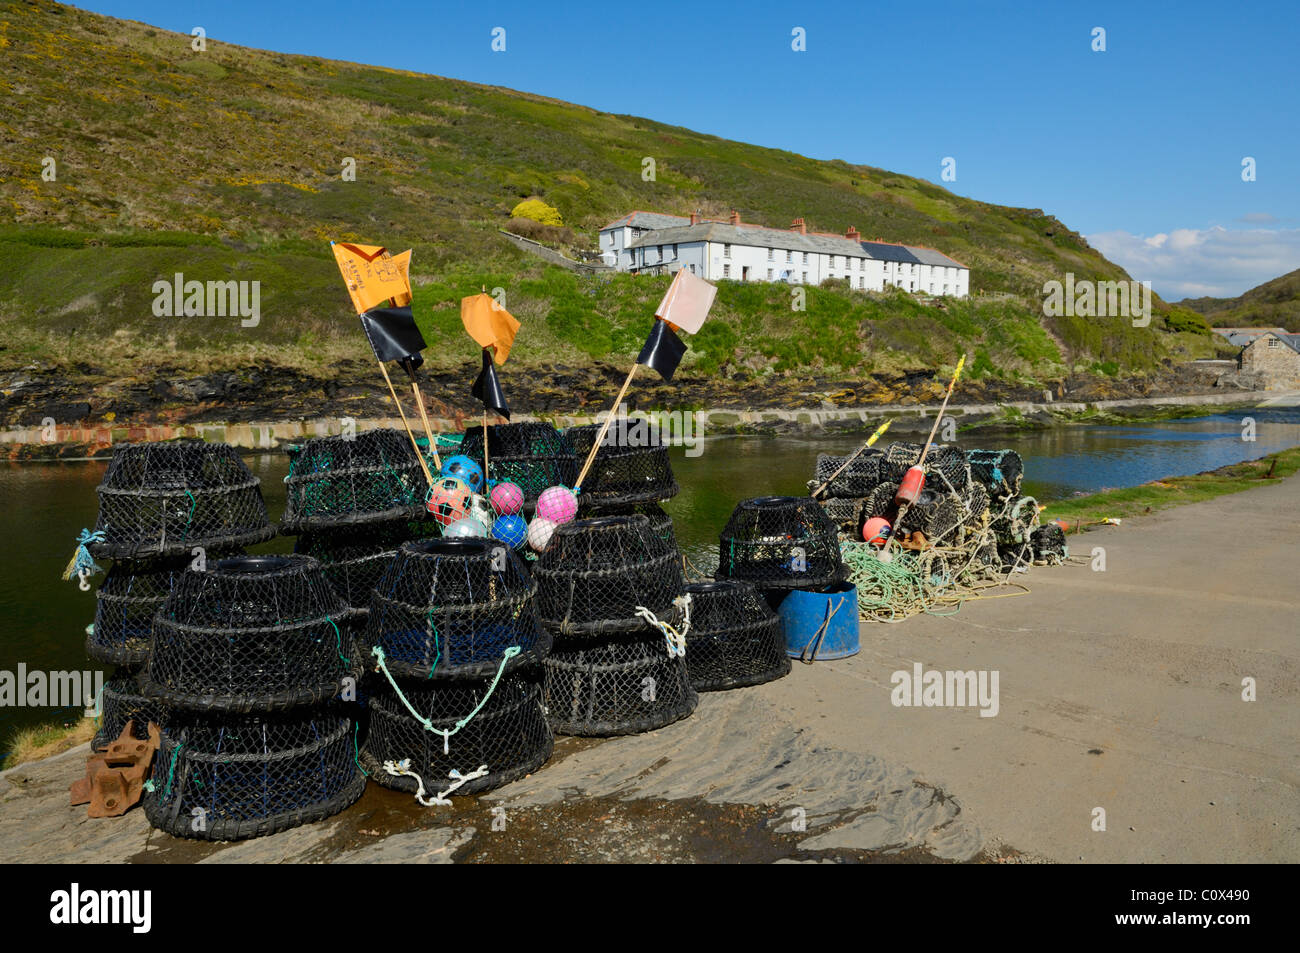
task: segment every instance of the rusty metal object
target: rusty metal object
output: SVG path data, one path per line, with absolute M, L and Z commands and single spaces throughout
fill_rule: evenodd
M 900 537 L 896 537 L 901 548 L 917 551 L 923 551 L 932 547 L 923 532 L 917 530 L 905 536 Z
M 160 744 L 160 732 L 157 724 L 149 723 L 149 739 L 141 741 L 133 736 L 133 722 L 128 721 L 119 737 L 109 744 L 105 750 L 93 753 L 87 760 L 86 776 L 71 784 L 71 805 L 89 804 L 88 816 L 93 818 L 120 816 L 141 799 L 145 779 Z

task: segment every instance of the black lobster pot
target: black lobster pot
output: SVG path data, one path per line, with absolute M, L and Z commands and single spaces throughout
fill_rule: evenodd
M 751 583 L 739 580 L 689 582 L 684 589 L 691 598 L 686 662 L 692 685 L 696 691 L 714 691 L 754 685 L 780 678 L 791 671 L 791 662 L 787 653 L 781 620 Z
M 424 503 L 428 489 L 419 460 L 407 436 L 395 429 L 376 429 L 345 437 L 341 435 L 310 439 L 291 453 L 290 473 L 285 477 L 286 507 L 280 530 L 287 534 L 329 530 L 377 522 L 421 519 L 425 512 Z
M 896 530 L 903 533 L 922 532 L 929 542 L 941 545 L 950 545 L 956 542 L 957 530 L 964 525 L 964 514 L 965 508 L 962 498 L 950 492 L 927 488 L 919 493 L 916 499 L 899 518 Z
M 999 544 L 1024 544 L 1029 542 L 1032 532 L 1039 527 L 1039 514 L 1036 500 L 1029 496 L 1017 496 L 1000 503 L 996 514 L 991 521 L 990 527 Z
M 317 559 L 328 581 L 347 605 L 360 612 L 368 612 L 371 595 L 403 542 L 439 535 L 441 528 L 436 522 L 387 522 L 372 526 L 359 526 L 329 531 L 303 534 L 295 541 L 294 552 Z
M 403 543 L 372 593 L 369 615 L 357 641 L 367 663 L 375 647 L 382 649 L 387 668 L 394 676 L 423 679 L 458 679 L 491 676 L 496 672 L 536 664 L 551 647 L 551 636 L 539 624 L 533 601 L 538 587 L 517 555 L 505 544 L 492 538 L 450 537 Z M 517 647 L 521 650 L 501 666 L 507 649 Z
M 1064 530 L 1053 522 L 1033 530 L 1030 536 L 1034 562 L 1041 565 L 1060 565 L 1068 556 L 1068 547 Z
M 846 497 L 833 497 L 821 500 L 821 504 L 828 517 L 835 523 L 840 533 L 847 535 L 854 539 L 861 539 L 861 526 L 863 522 L 863 512 L 871 497 L 850 498 Z
M 375 684 L 368 709 L 369 723 L 361 753 L 361 761 L 371 779 L 382 786 L 408 792 L 418 791 L 416 779 L 384 770 L 384 762 L 410 760 L 410 770 L 419 775 L 429 796 L 452 785 L 451 770 L 467 775 L 484 765 L 489 772 L 456 788 L 454 794 L 465 795 L 486 791 L 523 777 L 544 765 L 553 751 L 554 737 L 542 707 L 541 673 L 536 667 L 505 674 L 492 689 L 492 678 L 403 683 L 402 692 L 409 704 L 436 729 L 455 732 L 445 739 L 417 722 L 388 684 Z
M 691 682 L 684 658 L 669 654 L 663 634 L 645 624 L 638 631 L 600 634 L 586 639 L 557 641 L 556 647 L 544 663 L 546 711 L 556 734 L 582 736 L 610 736 L 639 733 L 659 728 L 691 715 L 698 703 L 698 695 Z
M 169 709 L 157 700 L 144 695 L 140 683 L 140 673 L 121 666 L 104 684 L 96 733 L 92 741 L 92 749 L 100 750 L 119 737 L 128 722 L 132 722 L 132 737 L 141 740 L 148 740 L 148 726 L 152 722 L 165 731 L 169 718 Z
M 972 479 L 980 483 L 988 490 L 990 498 L 995 501 L 1010 499 L 1016 496 L 1020 491 L 1023 475 L 1023 460 L 1016 451 L 1007 449 L 1001 450 L 974 449 L 966 452 Z
M 977 529 L 982 527 L 989 510 L 989 493 L 983 484 L 973 478 L 968 485 L 963 496 L 964 512 L 964 522 L 968 529 Z
M 174 713 L 153 764 L 153 790 L 144 794 L 144 810 L 151 825 L 174 836 L 217 841 L 239 840 L 271 834 L 340 813 L 360 797 L 367 782 L 356 761 L 356 723 L 333 706 L 291 712 L 249 715 Z
M 669 499 L 679 491 L 670 466 L 668 447 L 662 440 L 658 428 L 642 420 L 616 418 L 609 426 L 582 485 L 580 499 L 603 506 L 626 506 Z M 601 431 L 601 423 L 570 428 L 566 433 L 578 461 L 585 461 Z
M 954 445 L 936 445 L 931 446 L 924 465 L 927 488 L 960 493 L 970 480 L 970 470 L 965 452 Z M 893 484 L 896 489 L 908 470 L 917 463 L 924 448 L 922 444 L 895 441 L 885 452 L 880 464 L 880 481 Z
M 807 589 L 827 586 L 846 578 L 847 571 L 842 561 L 836 526 L 818 504 L 809 497 L 761 497 L 742 501 L 734 510 L 720 537 L 717 579 L 733 578 L 747 580 L 764 589 Z
M 191 564 L 191 556 L 119 561 L 110 568 L 97 592 L 95 620 L 86 640 L 86 652 L 92 659 L 121 666 L 139 667 L 147 661 L 151 645 L 153 617 L 169 595 L 174 584 Z
M 485 475 L 490 482 L 514 482 L 524 492 L 526 508 L 531 511 L 542 491 L 555 485 L 572 486 L 580 467 L 568 438 L 551 424 L 542 422 L 521 422 L 495 425 L 488 428 L 488 458 L 489 472 Z M 473 426 L 466 430 L 458 452 L 477 461 L 483 459 L 483 426 Z
M 648 519 L 652 539 L 663 551 L 671 554 L 680 561 L 680 551 L 676 538 L 672 518 L 659 504 L 654 502 L 623 506 L 607 506 L 579 500 L 579 517 L 585 519 L 607 516 L 628 516 L 643 515 Z
M 881 479 L 880 471 L 884 452 L 871 447 L 857 456 L 841 471 L 848 457 L 819 454 L 816 463 L 814 477 L 808 484 L 809 491 L 813 491 L 824 485 L 838 471 L 833 480 L 818 495 L 818 499 L 839 498 L 862 498 L 868 496 Z
M 684 584 L 680 558 L 652 531 L 649 518 L 643 514 L 586 518 L 558 526 L 532 572 L 538 584 L 537 609 L 542 623 L 557 637 L 591 636 L 599 633 L 639 631 L 647 624 L 635 614 L 639 608 L 647 608 L 662 620 L 671 621 L 674 601 Z
M 329 700 L 339 693 L 343 679 L 358 674 L 348 630 L 354 614 L 330 587 L 317 561 L 305 556 L 245 556 L 219 560 L 205 571 L 185 571 L 155 618 L 145 692 L 174 707 L 227 712 L 271 711 Z
M 105 538 L 87 545 L 93 556 L 121 559 L 190 555 L 196 547 L 234 548 L 268 540 L 276 534 L 269 521 L 257 478 L 253 476 L 232 446 L 193 439 L 183 439 L 164 442 L 125 444 L 116 447 L 98 489 L 99 510 L 95 529 Z

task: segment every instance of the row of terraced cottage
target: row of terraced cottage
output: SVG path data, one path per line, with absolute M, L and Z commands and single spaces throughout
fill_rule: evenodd
M 879 291 L 891 286 L 927 295 L 964 297 L 969 294 L 969 267 L 933 249 L 879 241 L 864 241 L 851 225 L 843 235 L 809 231 L 803 219 L 796 219 L 787 230 L 742 223 L 738 211 L 732 210 L 728 221 L 705 220 L 695 213 L 687 217 L 636 210 L 600 229 L 600 249 L 604 263 L 621 271 L 636 273 L 671 273 L 683 267 L 705 279 L 819 284 L 828 278 L 845 279 L 852 288 Z

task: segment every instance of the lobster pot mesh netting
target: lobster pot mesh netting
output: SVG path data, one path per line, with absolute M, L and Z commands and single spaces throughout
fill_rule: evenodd
M 863 510 L 869 501 L 869 497 L 838 497 L 823 500 L 822 505 L 827 515 L 836 525 L 839 532 L 856 538 L 860 538 Z
M 975 449 L 967 452 L 966 456 L 968 460 L 972 479 L 985 486 L 993 500 L 1004 500 L 1015 496 L 1019 493 L 1023 476 L 1023 460 L 1015 450 L 993 450 Z
M 245 715 L 174 713 L 153 764 L 153 789 L 144 795 L 144 810 L 152 826 L 175 836 L 211 840 L 238 840 L 269 834 L 337 814 L 359 798 L 366 784 L 355 758 L 355 722 L 331 707 L 299 713 Z
M 1063 563 L 1068 556 L 1068 548 L 1065 534 L 1062 528 L 1055 524 L 1048 524 L 1035 529 L 1030 536 L 1034 562 L 1041 565 L 1057 565 Z
M 991 529 L 999 543 L 1028 543 L 1031 533 L 1039 526 L 1039 515 L 1036 500 L 1028 496 L 1019 496 L 999 504 L 990 524 Z
M 284 533 L 299 533 L 377 521 L 419 519 L 424 513 L 423 505 L 428 489 L 418 458 L 406 435 L 390 428 L 360 432 L 354 436 L 335 436 L 312 439 L 290 452 L 290 473 L 283 479 L 286 487 L 286 506 L 281 528 Z
M 88 545 L 94 556 L 122 559 L 187 555 L 196 547 L 221 546 L 236 547 L 269 540 L 276 532 L 269 522 L 258 479 L 251 474 L 233 447 L 191 439 L 156 443 L 124 444 L 116 448 L 98 488 L 99 510 L 95 530 L 104 537 Z
M 107 663 L 128 666 L 139 666 L 147 660 L 150 648 L 153 617 L 170 593 L 174 584 L 191 564 L 191 556 L 119 561 L 110 568 L 97 592 L 95 620 L 87 637 L 86 651 L 91 658 Z
M 871 448 L 862 452 L 848 464 L 820 494 L 818 498 L 863 498 L 881 481 L 880 470 L 884 452 Z M 822 486 L 843 464 L 848 457 L 818 454 L 813 480 L 808 483 L 810 491 Z
M 573 449 L 567 438 L 551 424 L 538 422 L 492 425 L 488 429 L 489 472 L 486 476 L 490 482 L 513 482 L 523 490 L 527 507 L 531 510 L 542 490 L 555 485 L 572 486 L 579 468 Z M 483 427 L 476 426 L 466 429 L 459 452 L 477 461 L 483 460 Z
M 338 693 L 343 678 L 357 674 L 347 630 L 353 614 L 328 585 L 318 563 L 307 556 L 238 557 L 219 561 L 203 572 L 189 570 L 183 574 L 155 619 L 146 690 L 176 707 L 248 712 L 272 710 L 326 701 Z
M 679 490 L 671 469 L 667 445 L 662 440 L 658 426 L 639 419 L 616 418 L 610 425 L 581 488 L 581 498 L 605 505 L 624 505 L 650 502 L 672 498 Z M 593 447 L 602 425 L 593 424 L 571 428 L 566 433 L 580 466 Z
M 961 492 L 970 480 L 970 472 L 965 453 L 955 445 L 931 445 L 925 463 L 926 485 L 932 488 Z M 880 466 L 880 481 L 892 483 L 896 488 L 908 469 L 916 464 L 923 450 L 923 444 L 904 442 L 896 442 L 886 450 Z
M 686 662 L 692 685 L 698 691 L 722 690 L 758 684 L 779 678 L 791 672 L 791 662 L 786 652 L 783 628 L 780 619 L 751 583 L 736 580 L 689 583 L 684 589 L 691 598 L 691 624 L 687 636 Z
M 294 551 L 318 560 L 329 583 L 348 606 L 357 610 L 368 610 L 371 594 L 404 541 L 439 535 L 440 527 L 436 522 L 412 522 L 405 523 L 388 523 L 370 527 L 360 527 L 302 535 L 296 540 Z
M 608 506 L 579 502 L 579 516 L 585 519 L 606 516 L 627 516 L 644 515 L 648 521 L 653 544 L 664 553 L 668 553 L 680 561 L 680 551 L 676 538 L 672 518 L 658 503 L 648 503 L 626 506 Z
M 546 711 L 551 724 L 558 735 L 605 736 L 637 733 L 656 729 L 690 715 L 698 704 L 698 696 L 691 684 L 684 657 L 668 655 L 663 634 L 647 625 L 637 632 L 605 635 L 574 641 L 561 640 L 544 663 Z
M 950 545 L 956 542 L 957 530 L 962 526 L 965 507 L 961 498 L 953 493 L 924 488 L 913 503 L 899 517 L 897 529 L 903 533 L 921 532 L 929 542 Z
M 1022 542 L 997 542 L 997 547 L 1001 571 L 1008 573 L 1020 568 L 1032 566 L 1033 560 L 1033 549 L 1031 543 L 1026 540 Z
M 520 558 L 503 543 L 494 540 L 458 537 L 403 543 L 372 594 L 369 615 L 359 637 L 363 658 L 370 659 L 376 646 L 383 652 L 386 668 L 396 676 L 447 679 L 490 675 L 497 671 L 508 647 L 521 650 L 508 661 L 506 668 L 535 664 L 550 648 L 551 639 L 538 622 L 533 600 L 537 587 Z
M 736 578 L 748 580 L 763 588 L 811 588 L 829 585 L 844 578 L 846 571 L 841 558 L 836 525 L 812 498 L 788 497 L 763 497 L 742 501 L 734 510 L 720 537 L 717 578 Z
M 964 522 L 968 528 L 975 529 L 982 526 L 988 514 L 990 499 L 987 489 L 978 481 L 972 480 L 968 485 L 963 496 L 964 507 L 965 511 Z
M 410 770 L 419 775 L 429 795 L 450 785 L 449 773 L 454 769 L 466 776 L 484 765 L 489 773 L 457 788 L 455 794 L 471 794 L 496 788 L 535 771 L 549 759 L 553 749 L 553 734 L 542 708 L 541 672 L 535 668 L 504 675 L 484 703 L 491 680 L 463 680 L 432 683 L 406 682 L 401 690 L 412 707 L 436 729 L 456 732 L 446 739 L 422 726 L 387 684 L 376 686 L 369 705 L 369 723 L 362 751 L 362 763 L 373 780 L 386 787 L 411 792 L 418 790 L 415 778 L 393 775 L 383 768 L 384 762 L 410 760 Z M 473 713 L 482 701 L 484 706 L 457 731 L 457 725 Z
M 148 740 L 148 726 L 151 721 L 166 731 L 169 712 L 165 705 L 143 694 L 137 674 L 125 668 L 119 668 L 104 684 L 100 703 L 101 707 L 96 733 L 92 741 L 92 748 L 97 750 L 103 748 L 120 736 L 127 723 L 132 721 L 132 737 L 141 740 Z
M 601 632 L 638 630 L 645 624 L 635 615 L 638 607 L 645 607 L 666 621 L 684 581 L 679 556 L 665 547 L 664 540 L 653 534 L 648 516 L 637 514 L 628 516 L 610 516 L 579 520 L 557 527 L 547 547 L 532 570 L 538 585 L 537 609 L 540 619 L 557 636 L 590 635 Z

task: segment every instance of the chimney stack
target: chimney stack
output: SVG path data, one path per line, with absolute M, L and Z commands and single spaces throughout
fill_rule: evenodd
M 736 209 L 732 209 L 730 213 L 730 218 L 729 220 L 731 225 L 741 225 L 740 213 Z
M 796 231 L 803 236 L 807 234 L 806 224 L 804 219 L 801 217 L 794 219 L 789 230 Z
M 860 234 L 854 226 L 849 226 L 846 232 L 845 237 L 849 240 L 855 242 L 860 241 Z
M 690 213 L 690 225 L 697 225 L 699 222 L 699 216 L 698 211 Z

